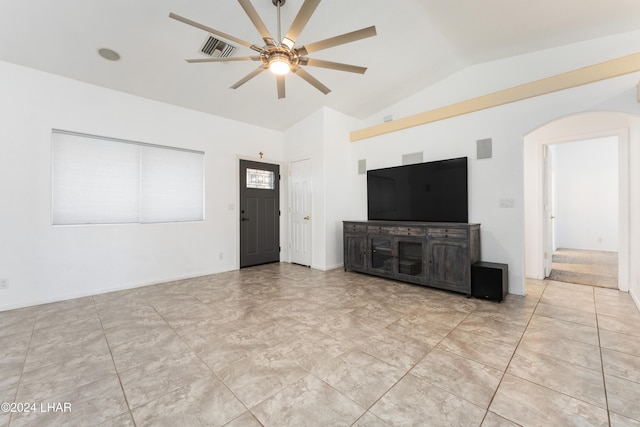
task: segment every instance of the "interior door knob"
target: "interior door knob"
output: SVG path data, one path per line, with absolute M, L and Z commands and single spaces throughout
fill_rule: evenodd
M 306 216 L 302 219 L 309 220 L 310 220 L 310 216 Z

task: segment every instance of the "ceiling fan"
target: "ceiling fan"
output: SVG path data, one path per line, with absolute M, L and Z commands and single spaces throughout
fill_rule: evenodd
M 285 98 L 285 74 L 291 71 L 325 94 L 332 91 L 308 73 L 302 66 L 313 66 L 355 73 L 364 74 L 367 68 L 351 65 L 306 57 L 310 53 L 352 42 L 376 35 L 376 27 L 372 26 L 301 46 L 295 47 L 296 40 L 319 4 L 321 0 L 305 0 L 285 36 L 281 37 L 280 7 L 284 5 L 287 0 L 272 0 L 273 5 L 277 7 L 277 39 L 274 39 L 249 0 L 237 0 L 260 34 L 265 44 L 261 47 L 170 12 L 169 17 L 210 33 L 245 46 L 259 53 L 253 56 L 197 59 L 187 59 L 188 63 L 244 61 L 256 61 L 261 62 L 259 67 L 230 87 L 236 89 L 251 79 L 268 69 L 276 75 L 278 98 Z

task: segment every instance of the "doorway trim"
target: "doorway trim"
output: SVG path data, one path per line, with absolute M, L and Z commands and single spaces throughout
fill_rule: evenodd
M 606 127 L 607 116 L 612 117 L 617 116 L 632 117 L 626 113 L 602 112 L 586 112 L 563 117 L 541 126 L 524 137 L 524 160 L 525 178 L 524 182 L 525 206 L 524 212 L 525 240 L 525 276 L 540 280 L 544 279 L 544 207 L 543 194 L 544 164 L 543 150 L 545 145 L 573 142 L 605 137 L 618 137 L 618 177 L 619 189 L 618 212 L 619 226 L 618 289 L 625 292 L 629 291 L 630 269 L 630 198 L 629 127 Z M 603 125 L 596 130 L 580 134 L 567 134 L 538 139 L 530 135 L 536 131 L 551 125 L 583 115 L 601 115 Z

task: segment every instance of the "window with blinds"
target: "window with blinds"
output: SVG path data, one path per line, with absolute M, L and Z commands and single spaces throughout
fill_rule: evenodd
M 58 225 L 176 222 L 204 220 L 204 152 L 139 143 L 56 130 L 52 133 L 52 224 Z

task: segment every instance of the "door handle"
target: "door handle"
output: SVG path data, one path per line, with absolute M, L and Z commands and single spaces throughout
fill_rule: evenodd
M 241 217 L 241 221 L 249 221 L 249 218 Z
M 310 216 L 306 216 L 302 219 L 306 220 L 310 220 Z

